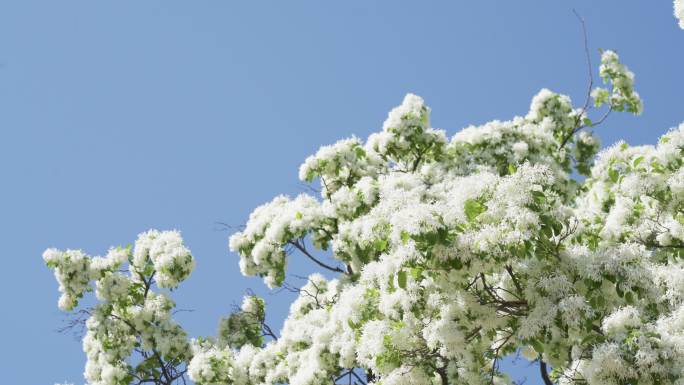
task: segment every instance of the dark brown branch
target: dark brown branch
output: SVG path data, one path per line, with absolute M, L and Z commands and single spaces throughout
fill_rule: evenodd
M 350 369 L 349 369 L 337 377 L 333 379 L 333 383 L 336 384 L 337 382 L 345 377 L 348 377 L 350 382 L 351 382 L 352 377 L 356 379 L 362 385 L 366 385 L 366 383 L 354 370 L 354 368 Z
M 350 369 L 337 377 L 333 379 L 333 383 L 337 383 L 337 381 L 338 381 L 346 376 L 348 376 L 350 374 L 351 370 L 352 369 Z
M 295 293 L 303 294 L 310 298 L 315 302 L 316 308 L 320 309 L 324 307 L 320 302 L 318 296 L 318 291 L 314 294 L 311 293 L 307 290 L 303 288 L 298 288 L 286 282 L 284 282 L 282 288 L 290 292 Z
M 325 179 L 321 174 L 320 178 L 321 182 L 322 183 L 325 190 L 325 194 L 328 200 L 332 202 L 331 197 L 332 193 L 325 180 Z
M 512 332 L 505 338 L 503 338 L 503 341 L 494 351 L 494 359 L 492 364 L 491 373 L 491 383 L 494 384 L 494 377 L 496 373 L 498 370 L 498 361 L 500 354 L 501 351 L 508 342 L 514 335 L 516 333 Z M 498 339 L 500 340 L 495 341 L 495 343 L 501 341 L 502 339 Z
M 374 382 L 376 378 L 375 375 L 371 369 L 367 369 L 366 372 L 366 378 L 369 383 L 372 382 Z
M 331 271 L 346 274 L 346 272 L 338 267 L 334 267 L 326 264 L 320 261 L 311 255 L 301 243 L 297 240 L 298 241 L 289 241 L 288 243 L 295 247 L 311 260 L 321 267 Z
M 366 382 L 362 380 L 358 374 L 352 369 L 351 371 L 351 375 L 355 377 L 362 385 L 366 385 Z
M 413 163 L 411 170 L 411 172 L 415 172 L 420 164 L 424 155 L 426 154 L 428 150 L 432 147 L 433 143 L 430 143 L 430 144 L 417 154 L 416 153 L 416 158 Z
M 155 274 L 156 276 L 156 271 L 154 271 L 150 276 L 148 280 L 146 285 L 146 289 L 144 295 L 145 298 L 147 298 L 147 296 L 152 285 L 154 278 Z
M 435 369 L 437 370 L 435 371 L 439 374 L 441 382 L 442 385 L 449 385 L 448 380 L 447 372 L 446 370 L 446 366 L 443 367 Z
M 545 385 L 554 385 L 552 381 L 550 379 L 548 375 L 548 371 L 546 363 L 540 358 L 539 361 L 540 373 Z
M 159 353 L 155 350 L 153 350 L 153 352 L 157 359 L 161 368 L 163 376 L 166 378 L 166 384 L 171 385 L 171 384 L 173 380 L 171 376 L 169 374 L 166 368 L 166 364 L 163 361 Z
M 474 330 L 469 333 L 466 337 L 466 341 L 469 341 L 474 337 L 481 331 L 482 327 L 476 327 Z
M 263 331 L 264 336 L 268 336 L 277 341 L 278 339 L 277 335 L 272 331 L 271 327 L 267 325 L 263 320 L 261 323 L 261 324 Z
M 522 287 L 521 286 L 514 274 L 511 266 L 510 265 L 506 265 L 505 268 L 511 278 L 518 293 L 522 295 L 523 293 Z
M 598 334 L 603 336 L 604 334 L 601 328 L 597 326 L 592 324 L 591 327 L 592 330 Z
M 480 273 L 480 277 L 483 285 L 484 290 L 497 302 L 502 301 L 504 300 L 487 284 L 484 273 Z

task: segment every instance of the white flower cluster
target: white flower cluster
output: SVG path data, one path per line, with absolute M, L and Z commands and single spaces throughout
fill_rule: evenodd
M 626 306 L 621 308 L 620 308 L 604 318 L 602 326 L 603 331 L 608 335 L 621 335 L 627 332 L 631 328 L 639 327 L 642 323 L 638 309 L 632 306 Z
M 87 360 L 84 375 L 90 384 L 97 385 L 116 385 L 128 383 L 132 369 L 126 362 L 136 345 L 136 337 L 124 320 L 110 316 L 104 307 L 98 307 L 86 322 L 87 332 L 83 340 L 83 349 L 86 354 Z
M 286 262 L 286 247 L 291 247 L 293 242 L 312 232 L 315 240 L 321 246 L 325 244 L 326 232 L 332 230 L 330 222 L 326 216 L 320 203 L 314 198 L 305 194 L 300 194 L 296 199 L 292 200 L 284 196 L 277 197 L 271 202 L 261 206 L 252 213 L 244 231 L 235 234 L 230 237 L 230 249 L 241 254 L 240 267 L 242 273 L 249 276 L 256 275 L 263 276 L 266 283 L 270 288 L 278 286 L 284 281 Z
M 151 266 L 156 273 L 156 280 L 158 285 L 163 288 L 175 288 L 181 282 L 188 277 L 194 268 L 194 259 L 189 250 L 184 245 L 179 232 L 175 231 L 170 231 L 160 232 L 156 230 L 151 230 L 138 236 L 133 254 L 133 265 L 139 272 L 143 272 Z
M 682 148 L 684 144 L 684 124 L 661 138 L 660 143 L 656 146 L 646 146 L 630 147 L 624 143 L 619 143 L 601 152 L 596 165 L 592 170 L 592 176 L 586 183 L 589 192 L 584 196 L 578 197 L 577 217 L 581 219 L 585 237 L 589 235 L 600 240 L 597 244 L 609 244 L 628 241 L 663 248 L 676 247 L 684 242 L 684 214 L 679 209 L 684 201 L 682 193 Z
M 605 104 L 609 105 L 612 110 L 619 111 L 628 111 L 639 115 L 643 109 L 643 105 L 638 93 L 634 89 L 634 74 L 625 66 L 620 62 L 617 53 L 611 50 L 607 50 L 602 53 L 600 71 L 600 75 L 604 81 L 612 84 L 612 91 L 599 87 L 593 89 L 591 94 L 597 107 Z
M 90 316 L 86 322 L 86 333 L 82 344 L 88 360 L 84 375 L 91 385 L 123 385 L 135 380 L 147 379 L 159 372 L 154 368 L 160 362 L 188 362 L 192 354 L 186 332 L 171 317 L 175 303 L 165 295 L 153 292 L 152 285 L 155 280 L 159 288 L 174 288 L 189 275 L 194 265 L 193 258 L 176 231 L 162 232 L 151 230 L 140 235 L 133 248 L 111 248 L 106 257 L 89 257 L 80 251 L 48 249 L 43 256 L 48 267 L 54 269 L 62 294 L 58 305 L 65 310 L 72 310 L 86 291 L 91 291 L 93 280 L 99 304 L 89 310 Z M 140 352 L 139 363 L 133 366 L 130 359 L 135 351 Z M 124 268 L 128 261 L 128 275 Z
M 43 259 L 47 266 L 54 269 L 54 273 L 59 285 L 59 290 L 62 294 L 58 304 L 61 310 L 72 310 L 86 291 L 91 291 L 90 281 L 112 276 L 113 270 L 119 267 L 126 259 L 126 252 L 119 248 L 110 250 L 106 257 L 98 257 L 92 258 L 79 250 L 70 250 L 62 251 L 51 247 L 43 252 Z M 108 295 L 110 288 L 108 283 L 102 283 L 98 282 L 98 295 Z
M 299 173 L 300 180 L 310 182 L 317 177 L 321 179 L 322 194 L 326 197 L 332 195 L 342 187 L 351 185 L 366 176 L 376 176 L 381 170 L 382 161 L 375 153 L 366 151 L 358 138 L 353 138 L 342 140 L 331 146 L 322 146 L 317 153 L 307 158 L 300 168 Z
M 382 132 L 371 134 L 367 141 L 366 148 L 369 153 L 375 153 L 387 162 L 388 161 L 399 169 L 407 170 L 416 170 L 421 163 L 441 157 L 447 140 L 444 131 L 435 129 L 429 126 L 430 109 L 426 106 L 422 98 L 412 94 L 407 94 L 401 105 L 389 112 L 388 117 L 384 123 Z
M 675 0 L 674 3 L 674 13 L 675 17 L 679 20 L 679 24 L 680 28 L 684 29 L 684 0 Z
M 71 310 L 78 304 L 78 300 L 88 288 L 91 279 L 90 260 L 86 255 L 79 250 L 72 250 L 62 251 L 52 248 L 46 250 L 43 254 L 43 259 L 49 267 L 54 269 L 54 273 L 59 285 L 59 290 L 62 294 L 58 303 L 59 308 L 65 310 Z
M 188 373 L 191 379 L 199 384 L 208 385 L 222 385 L 234 383 L 234 364 L 232 351 L 228 350 L 222 350 L 212 347 L 196 346 L 193 358 L 188 367 Z
M 575 114 L 571 100 L 568 96 L 555 93 L 547 89 L 543 89 L 533 98 L 530 106 L 530 110 L 526 117 L 529 120 L 533 122 L 541 122 L 544 118 L 549 117 L 557 125 L 564 128 L 571 127 L 576 124 L 575 119 Z

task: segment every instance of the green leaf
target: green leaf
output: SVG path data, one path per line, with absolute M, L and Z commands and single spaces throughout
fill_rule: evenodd
M 655 162 L 655 161 L 651 163 L 651 167 L 653 170 L 653 172 L 661 174 L 666 172 L 665 168 L 659 162 Z
M 635 158 L 633 162 L 633 167 L 635 168 L 644 160 L 644 156 L 640 156 L 636 158 Z
M 682 213 L 678 214 L 677 214 L 675 218 L 680 224 L 684 225 L 684 214 L 680 214 Z
M 407 284 L 407 275 L 405 271 L 402 270 L 398 272 L 398 278 L 397 276 L 398 282 L 398 284 L 400 288 L 405 289 Z
M 450 260 L 450 266 L 456 270 L 460 270 L 463 266 L 463 265 L 459 258 L 452 258 L 454 259 Z
M 625 299 L 627 303 L 631 305 L 635 303 L 635 301 L 633 293 L 630 291 L 629 291 L 625 293 Z
M 297 220 L 301 220 L 302 218 L 303 217 L 301 212 L 296 212 L 295 217 Z
M 376 239 L 374 242 L 374 247 L 377 251 L 382 252 L 384 252 L 387 248 L 388 244 L 388 240 L 384 239 Z
M 422 276 L 423 269 L 419 267 L 415 267 L 410 270 L 412 276 L 415 280 L 419 280 Z
M 619 178 L 619 174 L 616 170 L 611 167 L 608 171 L 610 180 L 614 183 L 617 183 Z
M 476 200 L 472 199 L 465 200 L 464 209 L 465 213 L 469 221 L 473 221 L 476 217 L 486 210 L 486 206 Z
M 508 164 L 508 171 L 511 175 L 516 173 L 517 169 L 515 165 L 513 164 Z
M 410 238 L 410 234 L 407 232 L 403 230 L 402 230 L 400 235 L 403 244 L 407 244 Z
M 545 194 L 541 191 L 536 191 L 536 190 L 531 192 L 532 196 L 533 196 L 534 200 L 537 204 L 543 204 L 546 198 Z

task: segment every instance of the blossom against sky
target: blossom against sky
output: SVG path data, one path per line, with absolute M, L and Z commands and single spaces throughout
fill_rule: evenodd
M 79 247 L 91 254 L 106 255 L 108 246 L 130 241 L 149 228 L 179 229 L 196 259 L 196 268 L 186 285 L 174 294 L 180 308 L 194 309 L 178 316 L 193 336 L 215 334 L 217 321 L 250 287 L 266 298 L 271 323 L 280 325 L 293 297 L 269 295 L 258 278 L 242 278 L 236 264 L 238 256 L 228 251 L 227 232 L 217 222 L 241 226 L 253 208 L 284 192 L 294 196 L 302 191 L 296 168 L 322 145 L 355 134 L 362 139 L 380 128 L 387 112 L 408 92 L 421 95 L 433 107 L 432 126 L 449 129 L 448 135 L 468 125 L 509 118 L 526 110 L 531 99 L 543 86 L 566 93 L 580 101 L 586 91 L 586 69 L 580 30 L 571 5 L 587 20 L 592 54 L 600 47 L 616 49 L 638 77 L 645 110 L 639 118 L 616 116 L 599 130 L 604 146 L 623 138 L 633 144 L 650 143 L 682 120 L 680 107 L 684 37 L 672 15 L 672 2 L 583 1 L 569 5 L 543 1 L 468 4 L 435 3 L 417 8 L 413 2 L 352 2 L 325 6 L 316 2 L 255 4 L 121 1 L 116 3 L 25 1 L 0 4 L 0 143 L 0 172 L 3 176 L 0 228 L 6 248 L 7 275 L 0 283 L 8 315 L 2 319 L 3 341 L 14 348 L 0 352 L 7 382 L 23 383 L 30 372 L 35 383 L 81 382 L 85 359 L 79 340 L 55 332 L 64 316 L 54 305 L 56 284 L 39 257 L 47 246 L 62 249 Z M 308 273 L 305 263 L 292 262 L 293 272 Z M 43 368 L 36 372 L 34 361 L 17 357 L 33 357 Z

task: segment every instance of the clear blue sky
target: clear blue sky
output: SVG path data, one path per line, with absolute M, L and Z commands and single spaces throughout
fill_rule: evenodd
M 607 145 L 622 137 L 633 143 L 653 143 L 662 132 L 684 120 L 684 34 L 672 16 L 672 0 L 494 1 L 192 1 L 153 0 L 141 1 L 21 1 L 0 1 L 0 238 L 2 245 L 0 356 L 3 384 L 43 385 L 68 380 L 81 385 L 84 359 L 79 340 L 55 332 L 64 316 L 56 307 L 58 286 L 40 258 L 45 247 L 81 248 L 92 254 L 104 253 L 109 246 L 132 242 L 138 233 L 150 228 L 180 229 L 197 259 L 197 271 L 175 294 L 179 307 L 195 309 L 178 317 L 193 336 L 214 334 L 216 323 L 249 287 L 266 296 L 273 325 L 280 326 L 292 296 L 268 294 L 259 279 L 240 276 L 236 256 L 227 250 L 228 232 L 217 229 L 215 223 L 243 224 L 252 209 L 280 193 L 295 194 L 302 190 L 297 178 L 298 164 L 318 147 L 355 134 L 363 138 L 380 128 L 386 114 L 408 91 L 422 95 L 433 109 L 433 125 L 452 134 L 464 126 L 526 113 L 531 98 L 542 86 L 568 94 L 579 102 L 585 93 L 586 73 L 580 27 L 571 10 L 574 6 L 587 20 L 594 63 L 597 47 L 615 48 L 637 76 L 637 87 L 646 104 L 642 117 L 614 116 L 598 131 Z M 536 372 L 520 364 L 513 372 L 518 378 L 529 375 L 528 385 L 540 383 Z M 293 272 L 307 272 L 305 264 L 295 257 Z

